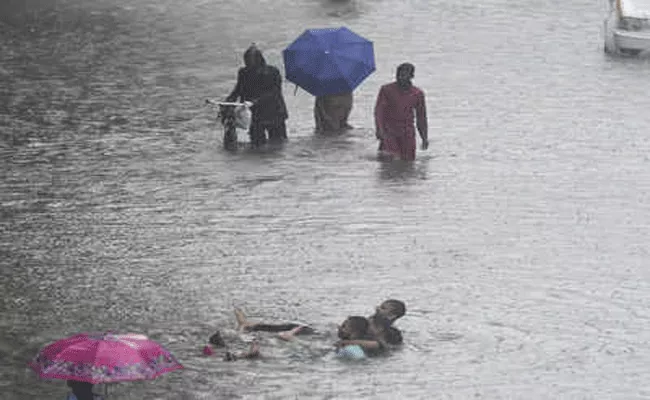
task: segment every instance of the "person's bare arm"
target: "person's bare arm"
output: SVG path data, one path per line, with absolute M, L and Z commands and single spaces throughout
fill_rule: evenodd
M 261 355 L 259 349 L 260 347 L 257 341 L 253 341 L 250 346 L 248 351 L 237 354 L 229 352 L 230 351 L 226 352 L 224 357 L 224 361 L 235 361 L 243 359 L 258 359 Z
M 299 326 L 295 328 L 294 328 L 289 331 L 279 332 L 278 335 L 279 338 L 286 341 L 290 341 L 294 339 L 297 333 L 305 327 L 303 326 Z
M 351 339 L 349 340 L 342 340 L 337 343 L 338 347 L 342 347 L 350 345 L 358 345 L 367 350 L 373 350 L 382 348 L 382 344 L 377 340 L 357 339 Z

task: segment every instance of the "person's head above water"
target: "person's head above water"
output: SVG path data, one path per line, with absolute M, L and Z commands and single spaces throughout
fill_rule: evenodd
M 414 65 L 410 63 L 402 63 L 397 67 L 396 74 L 396 79 L 397 83 L 400 87 L 405 89 L 411 87 L 411 81 L 414 77 L 414 73 L 415 69 Z
M 209 339 L 209 343 L 217 347 L 224 347 L 226 346 L 225 342 L 221 336 L 220 332 L 216 331 Z
M 389 319 L 391 323 L 405 315 L 406 311 L 405 303 L 399 300 L 393 299 L 388 299 L 380 304 L 376 309 L 376 314 L 383 316 Z
M 339 326 L 338 333 L 338 337 L 343 340 L 356 339 L 360 339 L 365 336 L 369 326 L 369 322 L 365 317 L 357 316 L 350 316 Z
M 253 43 L 244 53 L 244 61 L 246 68 L 255 69 L 264 66 L 266 63 L 262 53 L 257 46 Z

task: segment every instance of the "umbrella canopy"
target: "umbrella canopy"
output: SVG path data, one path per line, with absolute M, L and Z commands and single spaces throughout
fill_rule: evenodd
M 344 27 L 338 28 L 308 29 L 283 51 L 286 79 L 294 83 L 315 96 L 352 92 L 361 82 L 375 70 L 375 65 L 373 43 Z
M 128 381 L 153 379 L 168 372 L 184 368 L 173 355 L 159 344 L 143 335 L 135 334 L 89 333 L 82 333 L 55 342 L 43 348 L 29 365 L 42 379 L 74 380 L 88 382 L 93 384 Z

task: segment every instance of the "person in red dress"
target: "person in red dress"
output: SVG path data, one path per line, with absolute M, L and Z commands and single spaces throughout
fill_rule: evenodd
M 374 110 L 376 129 L 376 137 L 380 141 L 379 150 L 381 154 L 393 159 L 414 160 L 416 152 L 416 144 L 414 120 L 416 121 L 417 129 L 422 140 L 422 149 L 428 149 L 428 126 L 426 112 L 425 95 L 423 91 L 412 84 L 415 67 L 409 63 L 404 63 L 397 66 L 396 81 L 382 86 L 379 92 Z

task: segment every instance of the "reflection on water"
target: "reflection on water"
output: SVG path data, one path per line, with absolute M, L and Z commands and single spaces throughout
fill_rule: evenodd
M 82 330 L 144 333 L 167 346 L 187 368 L 154 381 L 115 385 L 116 399 L 401 398 L 643 398 L 649 355 L 645 313 L 650 300 L 647 278 L 648 208 L 646 111 L 649 107 L 647 59 L 609 58 L 600 53 L 602 14 L 587 0 L 571 4 L 486 2 L 457 4 L 415 0 L 326 2 L 321 0 L 244 2 L 195 0 L 190 2 L 152 1 L 6 0 L 0 3 L 0 352 L 0 400 L 65 396 L 64 383 L 38 381 L 25 365 L 42 345 Z M 285 82 L 290 140 L 284 147 L 257 152 L 246 149 L 247 135 L 240 131 L 241 151 L 223 151 L 221 126 L 204 99 L 225 97 L 232 87 L 244 48 L 256 41 L 272 64 L 282 67 L 281 50 L 307 28 L 343 25 L 374 40 L 378 70 L 356 90 L 351 122 L 356 128 L 338 136 L 313 135 L 313 97 Z M 431 146 L 412 163 L 377 161 L 372 112 L 378 88 L 393 79 L 395 66 L 407 60 L 417 65 L 416 84 L 428 94 Z M 378 302 L 391 296 L 407 301 L 407 316 L 397 322 L 407 342 L 401 351 L 360 364 L 338 362 L 330 352 L 336 325 L 349 315 L 370 315 Z M 260 335 L 264 360 L 230 363 L 200 355 L 207 338 L 218 328 L 234 349 L 245 349 L 251 337 L 237 333 L 232 307 L 242 306 L 253 320 L 305 320 L 326 333 L 322 338 L 286 344 L 269 335 Z
M 427 169 L 429 158 L 420 156 L 420 159 L 414 162 L 395 160 L 381 160 L 379 163 L 378 173 L 381 180 L 403 183 L 412 180 L 427 180 Z

